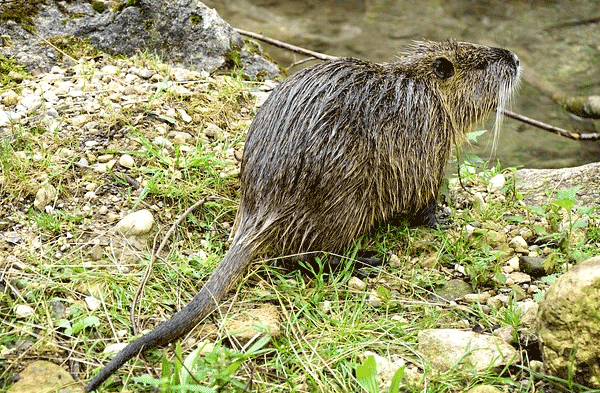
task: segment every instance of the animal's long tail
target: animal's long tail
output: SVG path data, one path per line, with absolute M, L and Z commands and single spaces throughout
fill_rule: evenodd
M 255 247 L 241 241 L 236 236 L 229 251 L 204 286 L 191 302 L 168 320 L 162 323 L 149 333 L 130 343 L 113 358 L 87 386 L 86 392 L 93 391 L 126 362 L 143 350 L 168 344 L 193 329 L 197 323 L 215 310 L 223 297 L 237 283 L 252 260 L 255 252 Z

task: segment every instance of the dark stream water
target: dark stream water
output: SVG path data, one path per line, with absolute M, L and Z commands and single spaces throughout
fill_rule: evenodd
M 524 80 L 511 108 L 516 112 L 559 127 L 582 132 L 600 131 L 600 123 L 575 119 L 553 103 L 545 92 L 535 87 L 542 82 L 571 95 L 600 95 L 600 0 L 500 0 L 478 1 L 471 0 L 451 1 L 353 0 L 344 1 L 324 0 L 293 1 L 259 0 L 207 0 L 205 4 L 215 9 L 234 27 L 255 32 L 302 47 L 337 56 L 353 56 L 377 62 L 392 61 L 399 50 L 413 40 L 423 39 L 440 40 L 450 38 L 511 49 L 520 57 L 524 72 Z M 498 160 L 502 167 L 554 168 L 579 165 L 600 160 L 600 143 L 569 140 L 510 119 L 505 119 L 493 161 Z M 260 44 L 281 66 L 286 67 L 304 57 L 266 44 Z M 466 148 L 486 159 L 491 155 L 491 141 L 484 139 L 476 146 Z M 487 122 L 486 128 L 491 129 L 492 122 Z M 297 71 L 299 67 L 293 67 L 290 72 Z

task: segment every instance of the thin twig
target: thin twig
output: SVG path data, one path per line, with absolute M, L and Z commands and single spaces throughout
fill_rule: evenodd
M 311 56 L 294 62 L 285 68 L 287 72 L 288 71 L 294 67 L 310 61 L 321 60 Z
M 323 60 L 334 60 L 338 59 L 338 57 L 325 54 L 317 52 L 270 38 L 263 35 L 235 28 L 234 30 L 238 33 L 267 43 L 275 46 L 281 48 L 289 50 L 298 53 L 317 58 Z
M 73 63 L 77 63 L 77 60 L 56 46 L 47 39 L 36 32 L 33 33 L 39 38 L 39 39 L 44 41 L 47 45 L 51 47 L 58 52 L 64 56 L 69 58 Z
M 590 133 L 584 134 L 568 131 L 561 128 L 550 125 L 504 109 L 503 113 L 507 116 L 519 121 L 523 122 L 564 137 L 575 140 L 589 140 L 591 141 L 600 140 L 600 134 Z M 240 34 L 268 43 L 275 46 L 322 60 L 332 60 L 339 59 L 339 57 L 328 55 L 303 48 L 270 38 L 263 35 L 235 28 L 234 30 Z M 303 62 L 311 59 L 301 60 Z
M 593 17 L 595 18 L 590 18 L 586 19 L 570 21 L 557 24 L 546 27 L 544 30 L 548 31 L 554 29 L 558 29 L 568 27 L 572 27 L 579 26 L 587 24 L 594 24 L 600 22 L 600 17 Z
M 133 335 L 137 335 L 138 328 L 137 327 L 137 319 L 135 313 L 136 304 L 139 298 L 143 293 L 146 284 L 153 266 L 158 254 L 160 254 L 165 245 L 177 226 L 194 210 L 208 201 L 214 201 L 222 198 L 217 197 L 207 197 L 197 202 L 185 211 L 172 225 L 164 237 L 158 249 L 154 250 L 154 245 L 150 261 L 146 268 L 145 272 L 134 296 L 130 313 L 130 318 L 132 326 Z
M 535 120 L 530 118 L 507 110 L 503 110 L 503 114 L 509 117 L 530 125 L 531 125 L 550 132 L 573 140 L 580 140 L 593 141 L 600 140 L 600 134 L 596 133 L 579 133 L 573 132 Z

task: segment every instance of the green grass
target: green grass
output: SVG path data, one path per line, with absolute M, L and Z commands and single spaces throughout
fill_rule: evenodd
M 0 147 L 0 223 L 5 222 L 3 231 L 18 230 L 22 238 L 18 245 L 0 248 L 0 265 L 5 285 L 0 293 L 0 342 L 0 361 L 7 366 L 0 373 L 0 390 L 9 386 L 20 365 L 36 359 L 74 358 L 79 362 L 79 377 L 87 381 L 110 356 L 101 353 L 107 344 L 131 340 L 129 313 L 132 298 L 150 260 L 154 236 L 160 240 L 172 222 L 188 207 L 206 195 L 223 197 L 202 206 L 179 225 L 153 269 L 137 309 L 141 329 L 150 329 L 188 303 L 226 253 L 235 215 L 239 189 L 236 161 L 227 153 L 232 148 L 240 152 L 252 111 L 249 101 L 248 85 L 235 75 L 210 78 L 190 97 L 177 97 L 167 83 L 146 101 L 98 120 L 103 129 L 122 131 L 122 136 L 93 154 L 132 155 L 137 165 L 126 173 L 140 184 L 139 189 L 129 184 L 120 169 L 100 173 L 74 165 L 82 157 L 57 154 L 62 149 L 77 150 L 90 135 L 75 132 L 68 137 L 43 131 L 42 123 L 15 124 L 10 128 L 11 140 Z M 173 386 L 185 383 L 188 391 L 216 391 L 305 392 L 360 392 L 376 372 L 364 356 L 367 350 L 389 359 L 399 357 L 406 366 L 398 390 L 404 392 L 459 392 L 481 383 L 494 385 L 511 392 L 530 392 L 537 383 L 546 393 L 568 388 L 582 393 L 589 389 L 532 372 L 527 362 L 514 368 L 477 373 L 456 369 L 438 373 L 418 355 L 416 339 L 419 331 L 428 328 L 480 328 L 488 334 L 497 326 L 521 327 L 521 315 L 513 300 L 501 308 L 488 310 L 478 304 L 445 304 L 431 294 L 453 277 L 467 281 L 475 292 L 504 290 L 501 269 L 510 257 L 504 228 L 528 228 L 535 234 L 528 242 L 549 250 L 555 271 L 564 272 L 568 263 L 581 261 L 599 247 L 598 212 L 578 208 L 573 190 L 554 195 L 547 206 L 523 206 L 509 169 L 495 167 L 485 171 L 469 165 L 462 168 L 463 184 L 484 194 L 491 176 L 504 172 L 510 181 L 480 207 L 471 206 L 472 197 L 451 186 L 450 222 L 448 230 L 386 225 L 361 238 L 345 256 L 352 258 L 359 249 L 396 261 L 374 269 L 362 269 L 367 287 L 363 292 L 348 287 L 348 280 L 357 273 L 347 265 L 332 273 L 326 273 L 326 256 L 310 275 L 284 269 L 268 260 L 257 261 L 227 301 L 216 326 L 199 329 L 175 348 L 148 350 L 148 360 L 130 361 L 99 390 L 150 392 L 158 385 L 162 391 L 184 391 Z M 222 322 L 263 303 L 275 305 L 280 315 L 280 334 L 271 334 L 247 347 L 232 337 Z M 151 210 L 157 220 L 153 231 L 140 248 L 126 252 L 109 231 L 116 222 L 109 213 L 122 214 L 143 208 Z M 177 147 L 166 151 L 153 144 L 166 106 L 184 110 L 194 119 L 190 124 L 179 122 L 178 130 L 196 136 L 189 153 Z M 38 187 L 49 181 L 59 192 L 52 209 L 37 210 L 32 206 Z M 171 70 L 150 54 L 142 54 L 135 64 L 153 69 L 167 80 Z M 224 140 L 204 140 L 201 133 L 209 122 L 218 126 L 228 135 Z M 33 307 L 34 315 L 16 320 L 13 310 L 19 303 Z M 194 344 L 205 340 L 216 346 L 206 353 L 195 352 Z M 90 295 L 101 301 L 101 308 L 92 311 L 84 300 Z M 83 197 L 92 182 L 99 198 L 90 200 Z M 373 308 L 368 301 L 372 292 L 382 299 L 382 306 Z M 90 251 L 98 245 L 104 248 L 100 259 L 93 260 Z M 464 233 L 465 224 L 477 225 L 473 237 Z M 15 349 L 23 341 L 33 344 L 23 352 Z M 88 80 L 94 77 L 94 66 L 89 64 Z M 550 281 L 542 280 L 535 284 L 546 289 Z M 592 218 L 584 227 L 580 217 Z M 187 374 L 183 365 L 193 370 L 193 377 Z M 152 370 L 153 377 L 140 377 Z

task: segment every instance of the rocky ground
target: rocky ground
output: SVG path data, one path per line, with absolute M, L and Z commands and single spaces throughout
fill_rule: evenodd
M 182 211 L 204 196 L 219 195 L 225 200 L 209 207 L 182 226 L 201 228 L 187 239 L 187 231 L 169 245 L 177 258 L 216 263 L 226 246 L 233 219 L 244 135 L 256 109 L 275 84 L 248 82 L 237 76 L 218 76 L 167 66 L 151 56 L 120 60 L 104 55 L 79 60 L 72 66 L 55 66 L 48 72 L 24 76 L 16 67 L 0 92 L 0 163 L 0 261 L 1 317 L 7 329 L 0 343 L 2 362 L 6 369 L 2 386 L 12 385 L 10 378 L 33 359 L 51 359 L 82 379 L 89 377 L 93 368 L 83 370 L 79 363 L 94 366 L 98 350 L 82 349 L 76 332 L 98 327 L 94 319 L 73 319 L 78 312 L 98 318 L 109 302 L 124 316 L 131 305 L 133 289 L 124 299 L 103 299 L 111 289 L 110 280 L 98 281 L 97 271 L 114 276 L 115 284 L 135 288 L 143 271 L 139 265 L 153 241 L 149 234 L 163 233 Z M 551 195 L 541 206 L 530 207 L 519 200 L 514 171 L 475 171 L 469 165 L 464 173 L 468 193 L 452 182 L 447 210 L 453 221 L 444 238 L 433 232 L 416 232 L 409 250 L 403 245 L 390 246 L 388 269 L 397 273 L 368 279 L 355 277 L 346 284 L 353 293 L 369 292 L 367 303 L 375 310 L 385 308 L 389 301 L 416 301 L 408 295 L 415 291 L 439 313 L 457 310 L 471 316 L 432 323 L 436 329 L 419 329 L 417 351 L 439 370 L 450 370 L 465 354 L 465 347 L 497 348 L 470 362 L 485 371 L 492 360 L 501 369 L 517 364 L 531 371 L 515 374 L 503 387 L 505 391 L 551 391 L 547 380 L 532 377 L 543 370 L 535 327 L 538 306 L 549 286 L 564 269 L 598 252 L 600 219 L 592 208 L 577 208 L 577 189 Z M 382 378 L 402 365 L 409 365 L 407 373 L 415 385 L 423 384 L 425 366 L 373 352 Z M 118 229 L 122 218 L 143 209 L 141 229 L 126 234 Z M 191 278 L 203 280 L 211 264 L 187 267 Z M 102 341 L 102 347 L 114 343 L 114 338 L 92 334 L 88 339 Z M 458 244 L 465 249 L 439 248 L 439 242 Z M 160 286 L 171 285 L 167 277 L 152 277 Z M 119 281 L 122 275 L 133 273 L 135 283 Z M 151 325 L 157 320 L 146 314 L 143 320 Z M 127 337 L 127 332 L 116 331 L 116 337 Z M 68 321 L 83 321 L 79 328 Z M 301 381 L 299 391 L 308 391 Z

